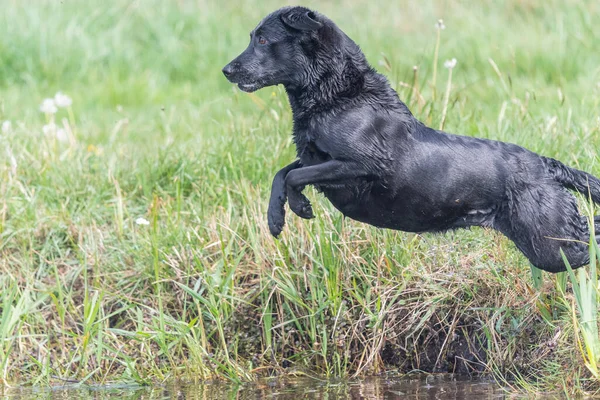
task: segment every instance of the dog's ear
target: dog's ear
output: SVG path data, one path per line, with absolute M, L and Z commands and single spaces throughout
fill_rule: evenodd
M 306 31 L 313 31 L 319 29 L 322 25 L 322 23 L 315 20 L 316 16 L 315 16 L 314 12 L 304 9 L 302 10 L 294 10 L 282 15 L 281 18 L 284 24 L 294 29 Z

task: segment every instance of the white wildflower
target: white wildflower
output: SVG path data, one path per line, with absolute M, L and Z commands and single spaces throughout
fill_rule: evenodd
M 443 21 L 443 19 L 439 19 L 436 24 L 436 28 L 440 30 L 444 30 L 446 27 Z
M 1 132 L 4 134 L 8 134 L 11 132 L 12 126 L 11 121 L 7 120 L 3 122 L 1 126 Z
M 58 141 L 64 142 L 68 141 L 68 136 L 66 131 L 65 130 L 65 129 L 60 128 L 56 130 L 56 137 Z
M 136 219 L 135 222 L 137 225 L 149 225 L 150 223 L 149 221 L 142 217 L 140 217 Z
M 53 135 L 56 131 L 56 125 L 52 122 L 50 122 L 50 123 L 43 126 L 42 129 L 43 133 L 48 136 L 51 135 Z
M 449 69 L 453 69 L 456 66 L 457 62 L 456 58 L 452 58 L 451 60 L 446 60 L 444 63 L 444 67 Z
M 47 114 L 55 114 L 58 110 L 54 101 L 54 99 L 50 98 L 46 98 L 48 99 L 44 99 L 40 107 L 40 111 Z
M 55 94 L 54 101 L 56 105 L 56 106 L 64 108 L 68 107 L 72 105 L 72 99 L 68 96 L 62 93 L 63 92 L 59 92 Z
M 10 158 L 11 172 L 13 176 L 17 174 L 17 169 L 18 165 L 14 155 L 11 154 Z
M 7 147 L 6 150 L 9 161 L 10 159 L 11 172 L 13 176 L 15 176 L 17 172 L 17 162 L 12 151 L 10 147 Z

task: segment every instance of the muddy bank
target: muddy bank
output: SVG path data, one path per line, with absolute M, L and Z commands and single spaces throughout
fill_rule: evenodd
M 542 318 L 522 310 L 470 309 L 458 309 L 451 304 L 438 305 L 435 309 L 427 309 L 417 303 L 411 304 L 398 298 L 399 307 L 394 311 L 386 313 L 378 323 L 370 324 L 364 314 L 360 315 L 351 311 L 339 318 L 327 317 L 314 328 L 319 340 L 311 341 L 309 332 L 298 323 L 290 323 L 292 316 L 273 314 L 271 347 L 265 347 L 265 332 L 262 328 L 264 316 L 260 311 L 265 305 L 238 309 L 225 328 L 228 342 L 236 342 L 238 355 L 257 364 L 262 375 L 292 373 L 299 370 L 315 373 L 342 371 L 351 375 L 366 375 L 386 372 L 409 373 L 417 371 L 436 373 L 448 373 L 466 376 L 485 374 L 504 373 L 508 379 L 517 375 L 528 376 L 532 367 L 540 367 L 554 359 L 552 337 L 559 331 L 550 329 Z M 322 341 L 325 336 L 328 341 L 324 348 Z

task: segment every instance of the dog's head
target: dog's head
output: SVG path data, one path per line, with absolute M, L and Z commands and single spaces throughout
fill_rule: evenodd
M 223 72 L 229 81 L 237 84 L 240 89 L 247 92 L 252 92 L 261 88 L 278 84 L 293 85 L 302 79 L 300 75 L 305 72 L 298 66 L 307 64 L 302 59 L 308 43 L 316 38 L 317 31 L 323 27 L 326 18 L 304 7 L 286 7 L 276 11 L 264 18 L 250 34 L 250 43 L 247 49 L 223 68 Z

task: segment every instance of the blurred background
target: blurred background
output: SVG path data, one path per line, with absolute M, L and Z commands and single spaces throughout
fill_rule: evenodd
M 281 6 L 295 3 L 280 1 L 113 1 L 109 3 L 90 1 L 39 1 L 25 5 L 19 1 L 3 0 L 0 21 L 0 78 L 3 119 L 40 120 L 37 104 L 60 89 L 74 98 L 79 119 L 88 123 L 85 137 L 98 137 L 100 130 L 110 130 L 117 115 L 112 113 L 120 104 L 133 124 L 140 122 L 140 129 L 130 129 L 130 135 L 136 135 L 164 113 L 169 114 L 176 106 L 178 116 L 170 122 L 180 124 L 183 116 L 197 128 L 178 126 L 177 138 L 185 139 L 205 132 L 210 119 L 223 125 L 231 108 L 238 116 L 254 107 L 248 96 L 240 96 L 221 75 L 220 68 L 246 47 L 250 30 L 268 13 Z M 497 116 L 505 100 L 509 101 L 507 113 L 515 106 L 512 97 L 522 99 L 530 92 L 531 107 L 542 107 L 550 114 L 569 109 L 585 118 L 593 116 L 598 87 L 600 62 L 598 17 L 600 5 L 593 1 L 459 1 L 453 0 L 420 2 L 400 1 L 383 5 L 364 1 L 307 1 L 302 3 L 329 16 L 362 47 L 371 63 L 398 87 L 398 82 L 412 83 L 413 66 L 419 66 L 419 86 L 427 88 L 432 72 L 432 61 L 436 39 L 435 22 L 442 17 L 447 27 L 441 34 L 439 60 L 457 58 L 452 97 L 459 112 L 449 119 L 457 131 L 473 130 L 458 123 L 472 113 Z M 440 62 L 438 84 L 444 90 L 445 72 Z M 267 100 L 273 89 L 265 89 L 257 95 Z M 544 117 L 538 108 L 530 109 L 534 117 Z M 400 87 L 401 97 L 406 98 L 410 90 Z M 381 65 L 384 58 L 390 61 L 388 66 Z M 241 104 L 231 104 L 237 98 Z

